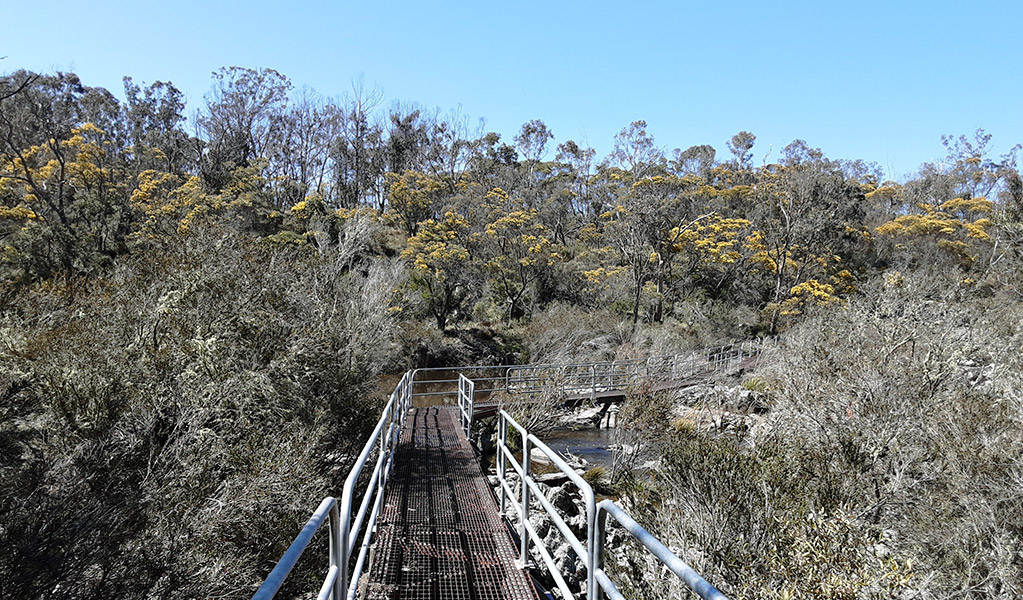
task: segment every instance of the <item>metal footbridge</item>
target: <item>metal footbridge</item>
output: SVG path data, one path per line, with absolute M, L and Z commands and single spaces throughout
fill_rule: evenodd
M 530 568 L 544 564 L 558 597 L 591 600 L 625 598 L 603 567 L 608 520 L 615 522 L 703 600 L 728 600 L 611 500 L 598 501 L 591 487 L 558 454 L 520 425 L 497 404 L 498 392 L 526 395 L 556 391 L 564 397 L 597 399 L 643 384 L 685 381 L 750 363 L 762 350 L 759 342 L 662 357 L 601 363 L 424 369 L 406 372 L 393 390 L 379 420 L 343 486 L 341 498 L 325 498 L 254 596 L 253 600 L 273 599 L 320 527 L 328 528 L 329 566 L 316 596 L 318 600 L 384 599 L 389 600 L 532 600 L 546 596 L 530 576 Z M 570 526 L 532 477 L 530 454 L 537 449 L 574 484 L 585 511 L 585 531 Z M 497 491 L 493 492 L 468 438 L 479 414 L 497 414 Z M 544 511 L 584 567 L 585 576 L 562 574 L 529 517 Z M 420 406 L 437 402 L 438 395 L 458 398 L 456 405 Z

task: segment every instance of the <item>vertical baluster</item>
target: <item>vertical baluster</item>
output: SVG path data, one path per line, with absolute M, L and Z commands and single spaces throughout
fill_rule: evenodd
M 588 600 L 601 600 L 604 596 L 603 589 L 596 581 L 595 574 L 597 570 L 603 570 L 604 566 L 604 546 L 606 534 L 606 512 L 599 507 L 598 505 L 592 527 L 592 533 L 590 539 L 590 549 L 589 588 L 587 596 Z
M 347 570 L 347 564 L 342 564 L 341 559 L 342 555 L 341 548 L 342 543 L 341 538 L 340 516 L 336 500 L 330 509 L 328 525 L 329 527 L 329 565 L 338 567 L 338 574 L 333 584 L 330 599 L 333 600 L 343 600 L 345 588 L 343 586 L 343 579 L 340 572 Z
M 498 432 L 497 462 L 499 483 L 498 488 L 499 492 L 500 508 L 501 514 L 504 515 L 506 508 L 506 495 L 503 483 L 505 482 L 506 468 L 506 454 L 505 445 L 507 442 L 507 423 L 503 414 L 499 415 Z
M 520 548 L 521 562 L 523 569 L 528 563 L 528 557 L 529 535 L 526 524 L 529 518 L 529 504 L 530 498 L 529 487 L 526 482 L 530 475 L 530 452 L 528 436 L 524 431 L 520 430 L 519 433 L 522 440 L 522 454 L 523 458 L 522 463 L 523 477 L 520 483 L 521 487 L 521 495 L 522 507 L 520 529 Z

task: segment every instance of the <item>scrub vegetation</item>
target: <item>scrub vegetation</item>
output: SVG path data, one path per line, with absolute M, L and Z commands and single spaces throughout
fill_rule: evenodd
M 663 455 L 650 478 L 614 474 L 623 502 L 706 576 L 735 598 L 1015 598 L 1023 594 L 1023 401 L 1020 397 L 1023 191 L 1016 151 L 992 157 L 987 133 L 943 137 L 947 155 L 903 182 L 885 181 L 875 163 L 831 158 L 800 139 L 761 160 L 752 132 L 738 132 L 719 151 L 707 144 L 665 151 L 640 119 L 622 129 L 605 158 L 531 120 L 510 141 L 452 114 L 392 102 L 358 87 L 345 98 L 323 99 L 273 70 L 230 67 L 215 72 L 211 91 L 188 121 L 182 95 L 172 84 L 124 82 L 124 101 L 70 73 L 0 75 L 0 544 L 0 581 L 11 598 L 249 598 L 320 498 L 335 493 L 380 409 L 379 377 L 417 366 L 613 359 L 668 353 L 761 336 L 778 340 L 746 384 L 764 403 L 758 426 L 723 433 L 673 417 L 669 400 L 635 398 L 620 415 L 632 441 L 655 440 Z M 655 577 L 635 580 L 637 597 L 673 597 Z

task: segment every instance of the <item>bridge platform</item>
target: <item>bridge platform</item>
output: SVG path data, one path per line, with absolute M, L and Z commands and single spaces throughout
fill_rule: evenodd
M 538 596 L 527 573 L 516 566 L 518 551 L 501 517 L 489 485 L 459 424 L 457 407 L 434 406 L 411 409 L 406 418 L 390 475 L 382 511 L 378 520 L 370 567 L 361 597 L 377 600 L 536 600 Z

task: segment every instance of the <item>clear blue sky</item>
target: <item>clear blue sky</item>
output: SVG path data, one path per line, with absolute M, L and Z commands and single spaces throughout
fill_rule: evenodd
M 1004 1 L 957 1 L 669 2 L 466 1 L 448 2 L 283 2 L 210 0 L 74 2 L 58 0 L 43 3 L 7 2 L 0 12 L 4 33 L 0 40 L 0 73 L 25 68 L 39 71 L 74 70 L 87 85 L 102 86 L 122 97 L 121 76 L 130 75 L 138 82 L 171 81 L 188 96 L 190 110 L 198 107 L 211 84 L 210 73 L 222 66 L 271 67 L 326 96 L 341 96 L 358 76 L 383 92 L 385 105 L 398 99 L 487 119 L 487 127 L 509 140 L 528 119 L 541 118 L 553 130 L 556 144 L 572 138 L 607 154 L 615 133 L 634 120 L 645 119 L 656 142 L 666 150 L 707 143 L 726 156 L 725 141 L 740 129 L 755 132 L 757 164 L 773 145 L 773 160 L 787 143 L 799 137 L 834 158 L 861 158 L 879 163 L 890 177 L 900 178 L 942 155 L 941 134 L 970 134 L 980 126 L 993 135 L 992 149 L 999 154 L 1023 139 L 1020 105 L 1023 83 L 1019 36 L 1023 4 Z

